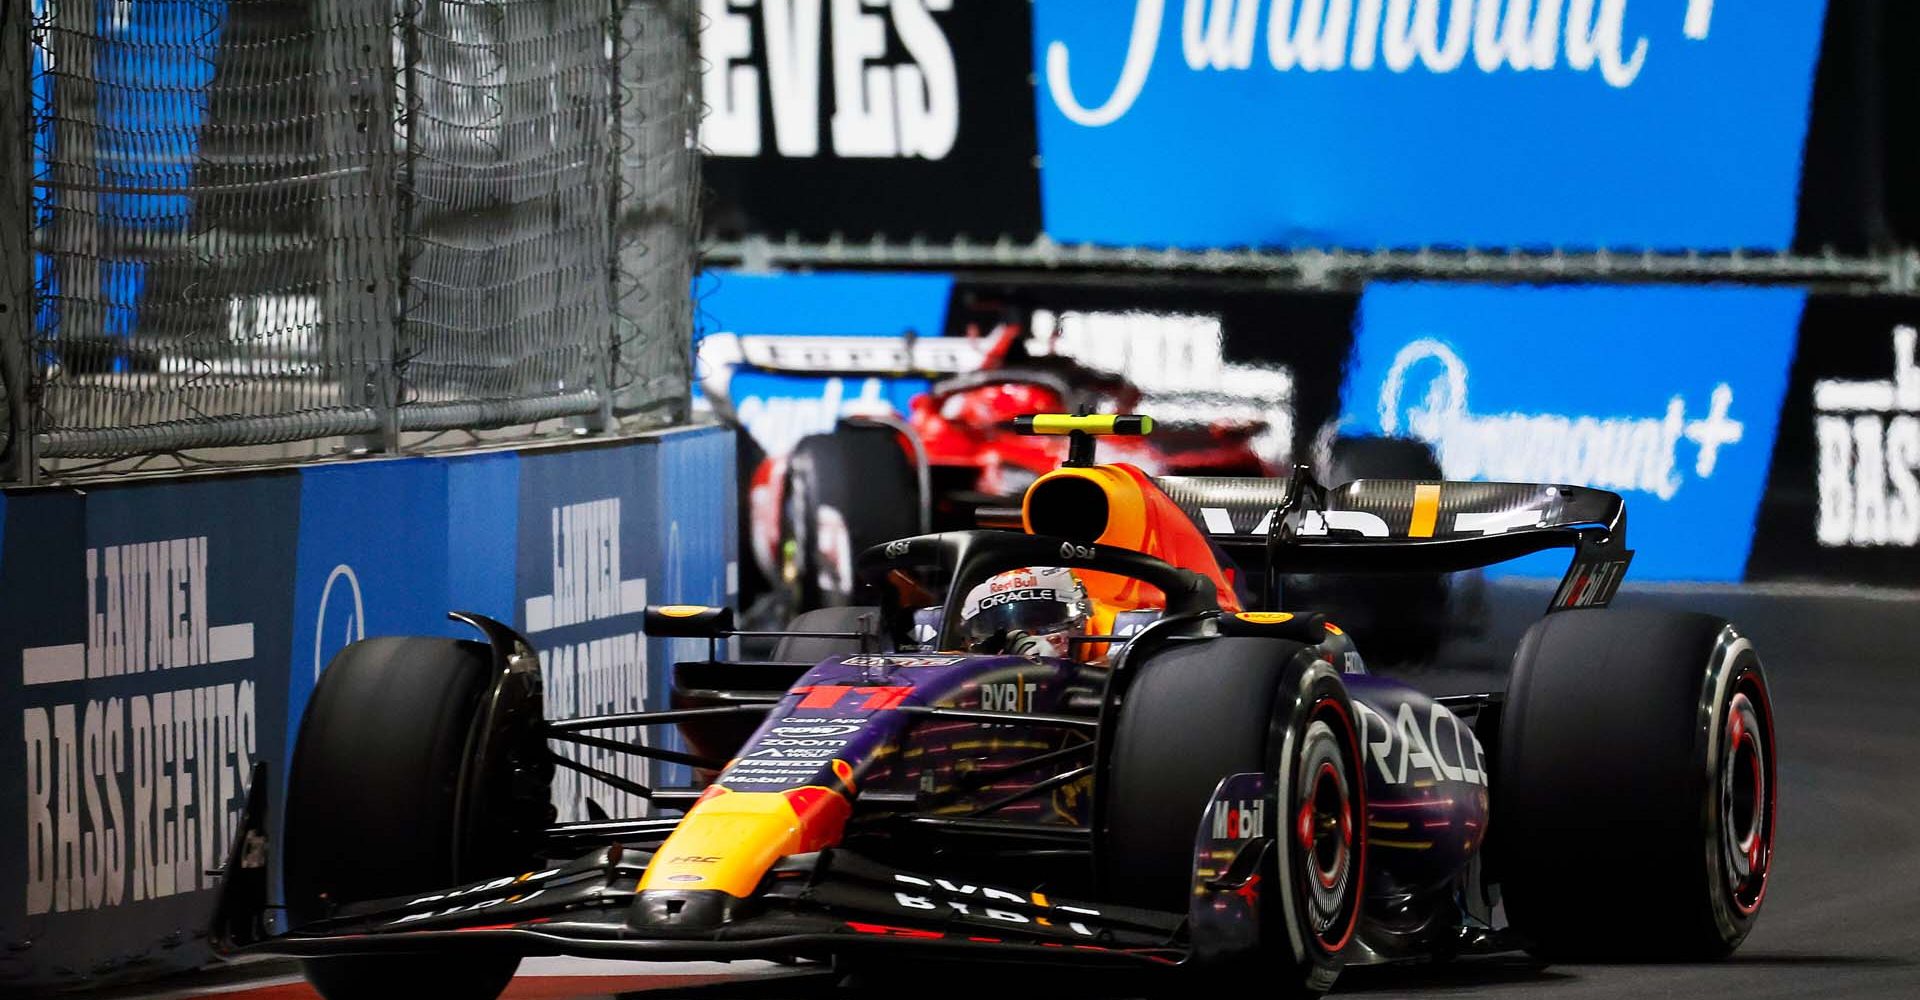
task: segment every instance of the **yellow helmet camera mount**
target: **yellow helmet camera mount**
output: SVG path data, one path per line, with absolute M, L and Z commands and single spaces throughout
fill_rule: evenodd
M 1083 467 L 1095 464 L 1096 436 L 1143 436 L 1152 433 L 1154 422 L 1150 416 L 1131 414 L 1035 414 L 1015 417 L 1013 421 L 1014 432 L 1027 435 L 1065 435 L 1069 437 L 1069 454 L 1062 467 Z

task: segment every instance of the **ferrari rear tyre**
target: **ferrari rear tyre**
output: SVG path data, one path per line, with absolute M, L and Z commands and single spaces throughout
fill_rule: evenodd
M 795 611 L 853 604 L 859 599 L 853 573 L 853 561 L 866 547 L 920 533 L 918 482 L 914 467 L 894 430 L 885 427 L 842 425 L 834 433 L 803 438 L 789 456 L 781 524 L 781 558 L 784 583 L 793 594 Z
M 1508 686 L 1491 791 L 1490 876 L 1500 882 L 1509 920 L 1537 954 L 1554 959 L 1705 959 L 1727 956 L 1748 935 L 1764 898 L 1773 854 L 1777 789 L 1773 715 L 1762 665 L 1750 642 L 1721 618 L 1689 613 L 1595 609 L 1552 613 L 1523 637 Z
M 1275 795 L 1264 835 L 1272 838 L 1271 869 L 1261 886 L 1259 949 L 1204 973 L 1230 980 L 1253 976 L 1280 996 L 1316 996 L 1333 985 L 1359 921 L 1365 870 L 1365 777 L 1352 704 L 1339 674 L 1299 643 L 1271 638 L 1230 637 L 1171 645 L 1146 657 L 1122 695 L 1111 726 L 1111 751 L 1097 780 L 1095 847 L 1105 898 L 1132 905 L 1182 913 L 1190 907 L 1199 823 L 1215 788 L 1224 777 L 1240 773 L 1266 774 Z
M 454 886 L 466 881 L 532 867 L 538 838 L 529 835 L 550 820 L 544 782 L 536 781 L 505 815 L 491 816 L 478 834 L 464 837 L 456 828 L 456 785 L 494 670 L 492 649 L 483 643 L 433 638 L 382 637 L 353 643 L 341 652 L 319 678 L 299 730 L 287 787 L 284 881 L 290 920 L 295 928 L 324 917 L 338 905 Z M 519 964 L 518 956 L 489 954 L 449 960 L 444 956 L 383 955 L 309 959 L 303 962 L 308 979 L 327 1000 L 418 995 L 487 1000 L 499 995 Z

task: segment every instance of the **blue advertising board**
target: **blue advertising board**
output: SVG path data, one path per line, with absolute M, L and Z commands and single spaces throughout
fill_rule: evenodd
M 9 943 L 0 982 L 42 982 L 78 976 L 173 968 L 205 960 L 204 933 L 220 867 L 236 830 L 254 760 L 280 760 L 284 735 L 299 479 L 292 473 L 22 493 L 9 498 L 0 568 L 0 788 L 18 821 L 0 831 L 0 938 Z
M 651 694 L 666 691 L 664 673 L 653 669 L 642 622 L 652 583 L 660 578 L 659 452 L 651 447 L 607 447 L 534 452 L 522 456 L 519 483 L 515 623 L 541 653 L 547 717 L 562 718 L 638 711 L 648 706 Z M 563 767 L 555 777 L 555 801 L 561 822 L 587 820 L 590 799 L 612 815 L 643 816 L 647 804 L 639 797 Z M 649 787 L 656 785 L 651 762 L 623 754 L 568 744 L 554 747 L 567 758 Z M 612 738 L 640 739 L 640 732 L 620 730 Z
M 695 395 L 699 398 L 712 375 L 698 355 L 699 335 L 714 333 L 787 336 L 938 336 L 945 332 L 953 275 L 850 272 L 795 274 L 754 274 L 718 269 L 703 273 L 694 284 L 701 320 L 695 343 Z M 928 389 L 926 378 L 857 374 L 820 376 L 741 370 L 722 378 L 734 418 L 767 453 L 783 454 L 804 435 L 829 432 L 840 415 L 886 407 L 905 413 L 910 400 Z
M 804 274 L 756 273 L 712 268 L 695 278 L 694 294 L 699 307 L 697 335 L 713 332 L 778 335 L 940 335 L 944 329 L 948 302 L 954 282 L 951 274 L 836 272 Z
M 1636 550 L 1632 580 L 1739 580 L 1743 574 L 1806 294 L 1800 290 L 1679 287 L 1524 287 L 1389 283 L 1369 286 L 1361 298 L 1354 356 L 1342 394 L 1342 431 L 1416 438 L 1432 444 L 1448 479 L 1578 484 L 1620 492 L 1628 503 L 1630 546 Z M 1508 564 L 1507 572 L 1556 576 L 1567 556 L 1549 553 Z
M 217 872 L 231 844 L 254 761 L 268 763 L 270 823 L 278 823 L 293 739 L 319 673 L 347 641 L 380 634 L 472 635 L 444 617 L 449 609 L 474 610 L 522 627 L 542 651 L 550 715 L 561 717 L 663 706 L 672 655 L 696 653 L 641 634 L 641 611 L 658 583 L 684 600 L 725 602 L 733 587 L 733 432 L 711 426 L 580 445 L 447 457 L 362 461 L 303 468 L 0 494 L 0 795 L 23 820 L 0 827 L 0 988 L 155 975 L 203 963 Z M 640 815 L 643 807 L 562 771 L 562 814 L 575 816 L 589 794 L 610 809 Z M 636 762 L 603 754 L 589 763 L 636 777 Z M 684 769 L 650 774 L 666 784 L 686 784 Z
M 1441 246 L 1785 249 L 1792 237 L 1809 103 L 1825 8 L 1822 0 L 1366 0 L 1034 0 L 1034 45 L 1044 228 L 1056 241 L 1201 247 L 1376 247 Z
M 288 755 L 306 704 L 320 673 L 346 644 L 369 636 L 455 634 L 447 628 L 448 518 L 446 499 L 446 463 L 425 459 L 327 465 L 300 470 L 299 537 L 293 615 L 293 660 L 289 674 Z
M 506 622 L 515 621 L 515 549 L 501 541 L 518 537 L 520 455 L 516 451 L 460 456 L 447 461 L 448 583 L 446 610 L 469 610 Z
M 299 534 L 289 679 L 287 749 L 290 754 L 307 701 L 321 672 L 347 643 L 378 635 L 437 635 L 477 639 L 472 627 L 448 619 L 449 610 L 472 611 L 513 622 L 514 550 L 502 540 L 516 537 L 519 453 L 507 452 L 435 459 L 421 458 L 314 466 L 300 470 Z

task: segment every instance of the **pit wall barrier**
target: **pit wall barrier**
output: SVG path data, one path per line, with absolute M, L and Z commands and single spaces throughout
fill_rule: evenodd
M 346 643 L 368 635 L 411 634 L 471 637 L 446 611 L 471 610 L 514 624 L 542 651 L 550 718 L 664 706 L 675 641 L 645 638 L 640 613 L 647 602 L 725 603 L 735 591 L 733 433 L 710 425 L 624 439 L 455 456 L 360 461 L 301 468 L 10 491 L 0 498 L 0 791 L 16 819 L 0 829 L 0 992 L 35 984 L 82 984 L 147 976 L 204 963 L 216 877 L 240 817 L 252 762 L 267 761 L 277 825 L 292 741 L 319 672 Z M 638 815 L 642 805 L 587 780 L 559 780 L 556 795 L 562 818 L 583 818 L 586 799 Z M 595 763 L 648 785 L 660 780 L 643 761 L 599 760 Z
M 1102 367 L 1130 363 L 1129 378 L 1174 378 L 1200 386 L 1251 366 L 1277 375 L 1285 395 L 1258 401 L 1277 425 L 1272 460 L 1309 462 L 1332 434 L 1391 435 L 1426 441 L 1450 479 L 1565 482 L 1618 491 L 1627 499 L 1635 560 L 1629 581 L 1720 582 L 1794 580 L 1920 587 L 1920 299 L 1725 285 L 1521 285 L 1375 281 L 1354 292 L 1284 290 L 1201 282 L 1103 285 L 956 275 L 856 273 L 762 274 L 710 271 L 697 284 L 703 331 L 767 335 L 985 333 L 1008 321 L 1057 337 L 1054 348 Z M 732 408 L 760 449 L 780 453 L 802 434 L 828 431 L 837 417 L 924 392 L 927 382 L 874 376 L 808 377 L 747 372 L 732 377 Z M 1566 555 L 1550 553 L 1498 567 L 1494 573 L 1558 577 Z M 891 321 L 871 306 L 853 327 L 837 323 L 831 299 L 898 304 Z

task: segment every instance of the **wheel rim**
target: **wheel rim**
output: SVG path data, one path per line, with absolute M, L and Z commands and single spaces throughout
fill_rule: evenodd
M 1719 747 L 1722 763 L 1719 788 L 1720 850 L 1723 871 L 1734 907 L 1744 916 L 1755 914 L 1764 895 L 1771 860 L 1775 795 L 1770 720 L 1765 713 L 1766 696 L 1754 677 L 1742 678 L 1728 704 L 1727 717 Z
M 1302 744 L 1291 835 L 1295 842 L 1295 878 L 1302 888 L 1301 898 L 1306 904 L 1304 917 L 1316 945 L 1327 954 L 1339 953 L 1350 940 L 1358 921 L 1360 886 L 1364 864 L 1364 838 L 1357 827 L 1356 802 L 1360 801 L 1352 750 L 1358 743 L 1345 710 L 1331 698 L 1316 704 Z

